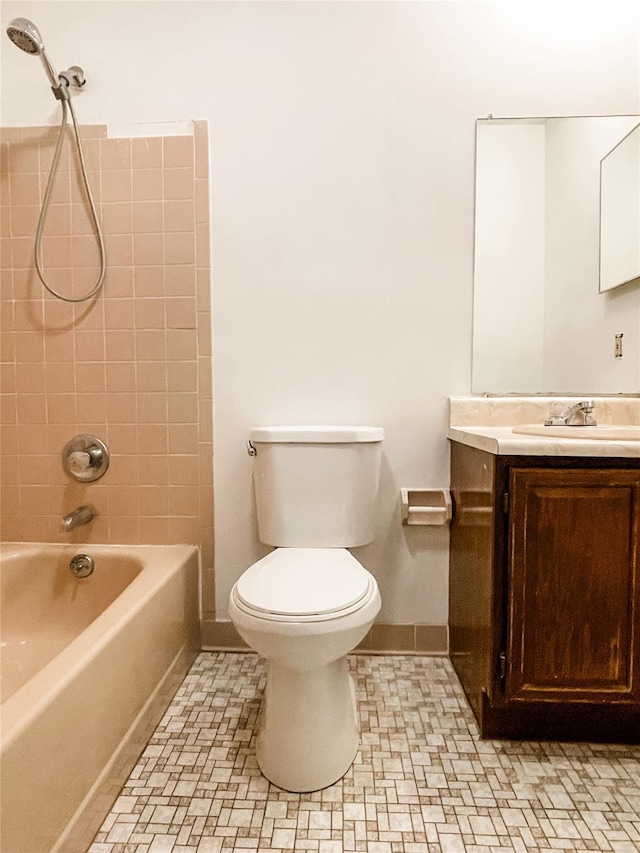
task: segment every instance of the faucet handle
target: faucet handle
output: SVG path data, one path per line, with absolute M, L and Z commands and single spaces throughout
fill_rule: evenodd
M 550 407 L 548 416 L 544 422 L 544 426 L 551 426 L 564 425 L 565 421 L 562 412 L 562 406 L 559 402 L 555 402 Z
M 91 466 L 92 462 L 92 458 L 90 452 L 80 451 L 73 451 L 68 456 L 67 460 L 69 467 L 73 473 L 81 473 Z
M 62 463 L 64 471 L 75 479 L 84 482 L 89 482 L 99 479 L 106 471 L 109 465 L 109 453 L 105 444 L 95 436 L 88 434 L 80 434 L 69 440 L 65 445 L 62 452 Z

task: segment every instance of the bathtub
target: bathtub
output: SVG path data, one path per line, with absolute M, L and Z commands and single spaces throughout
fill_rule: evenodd
M 191 546 L 126 546 L 19 544 L 0 545 L 1 663 L 2 701 L 0 712 L 0 849 L 5 853 L 81 853 L 86 849 L 199 649 L 198 586 L 198 550 Z M 88 578 L 75 578 L 69 568 L 70 559 L 81 552 L 93 558 L 95 570 Z

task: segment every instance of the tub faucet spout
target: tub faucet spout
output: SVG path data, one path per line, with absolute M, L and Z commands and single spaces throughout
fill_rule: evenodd
M 64 532 L 71 532 L 77 527 L 89 523 L 94 518 L 97 513 L 94 504 L 88 504 L 80 507 L 63 517 L 61 527 Z

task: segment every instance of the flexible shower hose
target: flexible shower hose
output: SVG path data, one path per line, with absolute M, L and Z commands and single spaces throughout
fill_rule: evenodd
M 74 109 L 70 100 L 65 99 L 60 101 L 62 106 L 62 119 L 57 143 L 43 200 L 36 231 L 34 254 L 36 269 L 39 279 L 47 291 L 57 298 L 66 302 L 77 303 L 87 301 L 97 295 L 103 285 L 106 271 L 106 259 L 104 242 L 91 190 L 89 185 L 79 131 Z M 79 297 L 68 297 L 58 292 L 46 281 L 42 263 L 42 235 L 50 203 L 51 196 L 56 176 L 66 128 L 68 123 L 68 112 L 71 113 L 73 127 L 77 150 L 83 182 L 90 208 L 100 256 L 100 271 L 97 281 L 88 293 Z

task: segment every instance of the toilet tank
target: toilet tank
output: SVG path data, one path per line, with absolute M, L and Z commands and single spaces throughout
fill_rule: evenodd
M 315 548 L 359 546 L 372 541 L 374 534 L 375 508 L 380 473 L 381 449 L 384 433 L 383 428 L 366 426 L 276 426 L 252 428 L 249 438 L 256 452 L 254 460 L 254 481 L 260 541 L 278 547 Z

